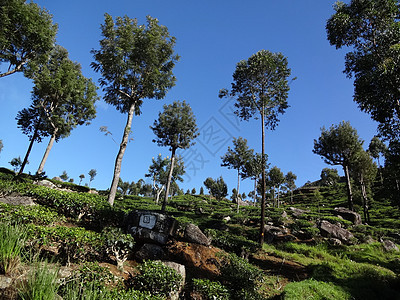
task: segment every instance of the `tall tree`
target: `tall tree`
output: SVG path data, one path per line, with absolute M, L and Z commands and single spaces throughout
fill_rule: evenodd
M 100 83 L 105 93 L 104 100 L 108 103 L 115 106 L 120 112 L 128 116 L 118 154 L 116 158 L 113 178 L 108 199 L 109 205 L 113 205 L 121 169 L 122 160 L 127 146 L 131 129 L 133 116 L 141 114 L 141 106 L 144 99 L 160 99 L 164 98 L 168 90 L 174 86 L 175 80 L 172 70 L 179 57 L 174 52 L 175 38 L 170 36 L 166 27 L 159 25 L 158 20 L 147 16 L 147 26 L 139 25 L 136 19 L 131 19 L 127 16 L 117 17 L 115 23 L 111 15 L 105 14 L 105 23 L 101 25 L 103 39 L 100 42 L 100 50 L 92 50 L 95 62 L 90 63 L 94 70 L 101 73 Z
M 400 141 L 393 140 L 389 144 L 388 149 L 385 153 L 385 169 L 384 167 L 385 175 L 385 179 L 384 183 L 385 189 L 392 201 L 397 204 L 400 209 Z
M 160 153 L 156 159 L 152 157 L 152 163 L 150 166 L 147 174 L 145 174 L 145 177 L 150 177 L 153 181 L 153 189 L 155 197 L 156 204 L 158 204 L 160 195 L 165 188 L 166 187 L 169 173 L 169 168 L 167 167 L 171 164 L 171 159 L 167 157 L 163 158 Z M 182 158 L 178 156 L 176 159 L 173 170 L 171 179 L 171 183 L 178 181 L 183 181 L 183 176 L 185 172 L 184 162 Z
M 297 177 L 293 172 L 289 171 L 285 176 L 285 183 L 287 187 L 290 191 L 291 197 L 290 195 L 290 200 L 292 204 L 293 202 L 293 191 L 296 187 L 295 180 L 296 182 Z
M 233 148 L 228 147 L 227 153 L 221 157 L 222 161 L 221 166 L 226 167 L 229 169 L 236 169 L 238 178 L 237 184 L 236 195 L 237 211 L 239 211 L 240 194 L 239 193 L 240 181 L 242 176 L 245 175 L 245 168 L 246 164 L 251 160 L 253 156 L 254 150 L 249 148 L 247 144 L 247 139 L 241 137 L 233 139 Z
M 89 188 L 90 186 L 92 181 L 93 181 L 97 174 L 97 170 L 96 169 L 92 169 L 88 172 L 89 178 Z
M 351 172 L 357 184 L 359 185 L 361 192 L 363 207 L 364 218 L 365 222 L 370 222 L 369 205 L 370 202 L 368 196 L 368 192 L 375 179 L 377 172 L 377 167 L 369 153 L 362 149 L 356 153 L 352 161 L 351 166 Z
M 393 138 L 397 139 L 400 133 L 400 76 L 400 22 L 400 6 L 398 0 L 353 0 L 348 4 L 339 1 L 335 5 L 335 12 L 327 22 L 326 26 L 329 43 L 337 48 L 348 47 L 352 50 L 346 54 L 344 71 L 349 78 L 354 77 L 354 101 L 359 105 L 360 109 L 370 114 L 373 119 L 380 123 L 379 128 L 380 132 L 389 139 Z
M 84 174 L 80 174 L 79 177 L 80 178 L 79 185 L 80 185 L 82 181 L 85 177 L 85 175 Z
M 237 65 L 233 77 L 232 88 L 230 92 L 225 89 L 221 90 L 219 95 L 220 97 L 229 96 L 236 98 L 235 107 L 238 109 L 234 112 L 243 120 L 248 120 L 253 117 L 260 118 L 262 130 L 262 157 L 264 160 L 265 148 L 265 127 L 274 130 L 279 121 L 278 116 L 284 113 L 289 106 L 287 100 L 289 89 L 288 79 L 291 73 L 287 60 L 281 53 L 272 53 L 266 50 L 262 50 L 251 56 L 248 60 L 242 60 Z M 265 170 L 262 173 L 262 196 L 261 211 L 260 234 L 260 244 L 263 244 L 264 240 L 265 206 Z
M 26 165 L 33 146 L 34 142 L 41 142 L 43 138 L 49 136 L 51 133 L 51 129 L 48 125 L 45 119 L 45 115 L 43 110 L 39 106 L 32 104 L 29 108 L 25 108 L 18 112 L 16 119 L 17 120 L 18 128 L 20 128 L 24 134 L 28 136 L 30 142 L 20 169 L 18 174 L 22 174 Z
M 314 140 L 314 146 L 313 153 L 321 156 L 327 164 L 334 165 L 342 165 L 346 179 L 346 183 L 349 209 L 353 211 L 353 200 L 350 177 L 349 168 L 353 159 L 355 154 L 362 150 L 363 141 L 359 137 L 356 130 L 351 126 L 349 122 L 343 122 L 338 125 L 332 125 L 328 130 L 324 128 L 321 129 L 321 135 L 318 140 Z
M 0 74 L 1 77 L 25 70 L 29 62 L 32 68 L 34 64 L 42 62 L 53 48 L 54 46 L 57 29 L 57 25 L 53 24 L 52 17 L 45 9 L 41 9 L 38 5 L 32 2 L 26 3 L 26 0 L 2 0 L 0 3 L 0 63 L 4 62 L 9 63 L 9 67 L 7 71 Z
M 62 138 L 69 136 L 73 128 L 79 125 L 89 124 L 96 114 L 95 103 L 98 99 L 96 91 L 96 87 L 92 80 L 82 76 L 81 67 L 78 63 L 73 62 L 69 59 L 67 50 L 60 46 L 56 46 L 53 50 L 48 61 L 44 64 L 40 65 L 38 71 L 33 74 L 34 85 L 32 94 L 33 102 L 31 108 L 35 110 L 35 118 L 31 118 L 32 127 L 42 126 L 51 137 L 37 172 L 39 174 L 43 172 L 44 165 L 54 142 Z M 20 124 L 26 126 L 24 122 Z
M 66 171 L 64 170 L 62 174 L 61 173 L 60 177 L 63 181 L 67 181 L 69 177 Z
M 277 166 L 273 166 L 268 173 L 268 185 L 272 188 L 273 202 L 273 206 L 279 208 L 279 199 L 280 189 L 285 180 L 285 177 L 281 170 Z
M 374 136 L 371 140 L 367 151 L 368 151 L 373 158 L 377 160 L 378 164 L 378 169 L 380 176 L 381 184 L 383 184 L 383 176 L 381 170 L 381 168 L 380 157 L 385 155 L 386 150 L 387 152 L 387 147 L 385 143 L 380 139 L 376 136 Z
M 228 192 L 227 186 L 221 175 L 220 177 L 215 180 L 210 177 L 209 177 L 204 181 L 204 185 L 205 185 L 208 190 L 209 188 L 210 195 L 214 196 L 217 200 L 221 200 L 225 197 L 227 196 Z
M 167 146 L 171 152 L 171 156 L 165 192 L 164 200 L 162 206 L 162 212 L 165 212 L 169 191 L 172 176 L 174 167 L 176 152 L 177 149 L 186 149 L 195 144 L 194 140 L 198 135 L 198 130 L 195 117 L 190 106 L 186 102 L 175 101 L 170 105 L 164 105 L 164 111 L 159 113 L 158 119 L 154 121 L 153 127 L 150 127 L 153 131 L 157 138 L 153 140 L 159 146 Z

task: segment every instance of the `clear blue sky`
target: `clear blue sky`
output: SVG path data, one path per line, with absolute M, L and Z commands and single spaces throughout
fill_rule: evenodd
M 233 102 L 218 99 L 218 89 L 229 88 L 236 63 L 263 49 L 282 53 L 286 56 L 293 75 L 299 78 L 292 83 L 288 101 L 290 105 L 275 131 L 266 133 L 266 150 L 271 166 L 277 165 L 285 174 L 292 170 L 298 177 L 297 186 L 319 179 L 321 170 L 326 166 L 320 157 L 312 153 L 314 139 L 319 138 L 321 126 L 328 127 L 343 120 L 348 121 L 356 128 L 367 146 L 376 131 L 376 126 L 365 113 L 360 112 L 353 100 L 353 82 L 343 74 L 345 51 L 338 51 L 327 42 L 325 28 L 326 21 L 333 13 L 334 0 L 286 0 L 282 1 L 250 0 L 197 1 L 189 0 L 116 0 L 112 1 L 76 0 L 63 1 L 37 0 L 39 5 L 48 9 L 58 27 L 57 42 L 69 51 L 71 59 L 80 63 L 85 76 L 90 77 L 97 83 L 98 75 L 89 66 L 93 60 L 90 50 L 99 48 L 100 28 L 106 12 L 115 17 L 126 15 L 144 24 L 146 14 L 158 18 L 161 24 L 167 26 L 171 35 L 177 37 L 176 52 L 182 57 L 173 71 L 178 81 L 163 100 L 145 100 L 142 109 L 142 115 L 133 119 L 133 141 L 129 143 L 123 161 L 121 177 L 124 181 L 136 181 L 145 176 L 152 158 L 160 154 L 169 155 L 168 149 L 159 147 L 151 141 L 155 136 L 149 127 L 157 117 L 163 106 L 177 100 L 186 100 L 191 106 L 197 118 L 200 135 L 195 146 L 184 153 L 187 172 L 184 183 L 179 184 L 184 190 L 195 187 L 197 191 L 208 176 L 215 178 L 222 175 L 227 183 L 229 191 L 236 186 L 236 171 L 221 167 L 221 157 L 232 143 L 232 138 L 241 136 L 247 139 L 251 148 L 261 153 L 261 128 L 259 120 L 238 121 L 232 113 Z M 120 142 L 126 118 L 113 107 L 100 100 L 97 104 L 97 118 L 88 126 L 81 126 L 72 131 L 71 136 L 54 145 L 45 167 L 46 174 L 50 177 L 59 176 L 64 170 L 77 182 L 81 173 L 85 174 L 87 183 L 89 169 L 97 169 L 97 176 L 91 186 L 101 189 L 109 188 L 112 179 L 114 163 L 119 146 L 98 130 L 100 126 L 107 126 L 116 141 Z M 20 74 L 0 78 L 0 137 L 3 141 L 4 147 L 0 155 L 0 165 L 11 168 L 8 162 L 14 157 L 24 156 L 28 145 L 28 139 L 17 127 L 15 119 L 18 111 L 29 106 L 32 83 Z M 26 171 L 35 173 L 48 142 L 46 138 L 42 143 L 34 145 Z M 252 191 L 252 181 L 243 180 L 240 192 Z

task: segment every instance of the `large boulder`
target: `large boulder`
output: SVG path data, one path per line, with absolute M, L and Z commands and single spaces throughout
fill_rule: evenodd
M 136 239 L 145 241 L 154 242 L 161 244 L 166 244 L 167 240 L 176 232 L 177 223 L 175 219 L 167 215 L 155 212 L 143 210 L 137 210 L 129 213 L 126 220 L 127 224 L 128 232 L 132 234 Z
M 199 227 L 193 224 L 189 224 L 185 227 L 184 236 L 184 240 L 189 241 L 187 242 L 195 243 L 203 245 L 208 246 L 211 244 L 211 240 L 199 229 Z
M 34 184 L 41 186 L 42 186 L 54 189 L 58 187 L 52 182 L 46 179 L 42 179 L 44 180 L 35 181 Z
M 175 262 L 169 261 L 162 261 L 163 264 L 168 267 L 171 268 L 183 277 L 182 278 L 178 291 L 172 292 L 169 295 L 168 299 L 173 300 L 179 300 L 179 296 L 184 287 L 186 278 L 186 270 L 184 265 Z
M 292 241 L 297 239 L 294 235 L 290 234 L 288 229 L 282 227 L 278 227 L 270 225 L 266 225 L 265 224 L 264 229 L 265 242 L 269 243 L 274 242 L 285 242 Z
M 158 245 L 154 244 L 145 243 L 135 254 L 135 257 L 139 260 L 160 260 L 164 258 L 165 257 L 165 253 L 162 247 Z
M 355 225 L 359 225 L 362 224 L 361 215 L 355 212 L 345 208 L 341 207 L 336 207 L 334 210 L 334 211 L 337 216 L 341 216 L 342 218 L 351 222 Z
M 0 198 L 0 202 L 7 204 L 13 205 L 17 205 L 30 206 L 35 205 L 33 198 L 32 198 L 25 196 L 5 196 L 7 197 Z
M 289 207 L 288 209 L 293 216 L 297 218 L 305 214 L 311 212 L 308 210 L 304 210 L 297 208 L 293 207 Z
M 220 255 L 222 250 L 211 246 L 206 246 L 198 244 L 172 240 L 166 245 L 167 253 L 169 258 L 184 265 L 188 268 L 194 269 L 194 273 L 211 278 L 215 278 L 220 275 L 219 267 L 221 264 L 222 256 Z
M 324 236 L 330 238 L 334 238 L 338 239 L 342 242 L 347 244 L 351 243 L 353 238 L 354 238 L 353 234 L 349 231 L 336 225 L 330 223 L 330 222 L 324 220 L 320 222 L 319 228 L 322 236 Z
M 397 246 L 393 241 L 389 240 L 383 240 L 382 242 L 383 248 L 384 246 L 385 251 L 390 252 L 392 251 L 399 252 L 399 248 Z

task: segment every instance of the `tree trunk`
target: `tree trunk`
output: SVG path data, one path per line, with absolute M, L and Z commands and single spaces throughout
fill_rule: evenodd
M 36 126 L 35 130 L 28 147 L 27 151 L 20 169 L 18 175 L 20 175 L 22 174 L 25 167 L 28 162 L 28 158 L 32 149 L 34 141 L 35 141 L 38 135 L 38 131 L 40 124 L 40 120 L 39 120 Z
M 236 200 L 237 202 L 237 213 L 239 213 L 239 193 L 240 181 L 240 177 L 239 168 L 238 171 L 238 175 L 237 190 Z
M 293 203 L 293 190 L 291 187 L 290 192 L 291 190 L 291 194 L 290 201 L 292 205 Z
M 131 126 L 135 109 L 135 104 L 132 104 L 129 110 L 128 115 L 127 122 L 124 131 L 118 154 L 116 158 L 113 178 L 108 197 L 108 203 L 112 206 L 113 206 L 118 186 L 121 170 L 122 161 L 127 145 L 129 139 L 129 135 L 131 130 Z
M 378 155 L 378 159 L 377 157 L 378 163 L 378 172 L 380 176 L 381 185 L 383 185 L 384 182 L 383 179 L 382 171 L 379 157 L 379 153 Z
M 166 209 L 166 205 L 167 203 L 170 186 L 174 166 L 175 154 L 176 149 L 172 148 L 171 158 L 170 165 L 167 182 L 164 198 L 161 211 L 162 212 L 164 213 Z
M 348 203 L 349 209 L 353 211 L 354 210 L 353 203 L 352 194 L 350 178 L 349 172 L 348 165 L 344 165 L 343 167 L 345 175 L 346 181 L 347 193 L 348 199 Z
M 22 70 L 22 68 L 27 62 L 28 61 L 24 61 L 20 62 L 18 65 L 17 64 L 15 68 L 7 71 L 8 72 L 0 73 L 0 78 L 13 74 Z
M 48 158 L 50 151 L 51 150 L 55 140 L 58 129 L 55 129 L 50 139 L 47 147 L 46 148 L 44 155 L 37 171 L 37 174 L 41 174 L 43 172 L 44 166 Z
M 257 178 L 255 178 L 254 181 L 254 197 L 253 195 L 254 206 L 256 206 L 257 194 Z
M 264 233 L 265 213 L 265 154 L 264 156 L 265 150 L 265 134 L 264 113 L 264 108 L 263 106 L 261 114 L 262 132 L 262 179 L 261 194 L 262 192 L 261 206 L 260 237 L 260 245 L 262 246 L 264 242 Z
M 165 185 L 164 185 L 158 190 L 156 190 L 156 204 L 160 203 L 159 202 L 159 198 L 162 192 L 165 187 Z
M 370 222 L 369 217 L 369 212 L 368 201 L 365 184 L 362 178 L 361 178 L 360 182 L 362 195 L 363 201 L 363 210 L 365 222 Z

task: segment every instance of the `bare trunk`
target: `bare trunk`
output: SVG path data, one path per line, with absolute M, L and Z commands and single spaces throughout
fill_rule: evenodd
M 349 209 L 353 211 L 354 210 L 353 203 L 352 194 L 350 178 L 349 173 L 348 167 L 349 166 L 345 165 L 343 167 L 346 179 L 347 194 L 348 198 L 348 203 Z
M 164 199 L 161 211 L 164 212 L 165 212 L 167 203 L 170 186 L 174 166 L 175 154 L 176 149 L 172 149 L 170 166 L 169 170 L 167 182 Z
M 264 156 L 265 150 L 265 135 L 264 114 L 264 106 L 261 113 L 262 133 L 262 179 L 261 194 L 262 192 L 261 206 L 260 237 L 260 245 L 262 246 L 264 242 L 264 233 L 265 213 L 265 162 L 265 154 Z
M 365 222 L 370 222 L 369 217 L 369 208 L 368 201 L 365 184 L 363 180 L 363 178 L 362 177 L 360 181 L 361 187 L 361 189 L 363 201 L 363 210 Z
M 240 174 L 238 169 L 238 175 L 237 190 L 236 200 L 237 202 L 237 213 L 239 213 L 239 195 L 240 179 Z
M 108 201 L 111 206 L 113 206 L 118 186 L 121 170 L 122 161 L 127 145 L 129 139 L 129 135 L 131 130 L 131 126 L 135 109 L 135 104 L 132 104 L 129 110 L 128 115 L 127 122 L 125 127 L 124 132 L 117 157 L 116 158 L 113 178 L 108 197 Z
M 381 167 L 379 156 L 379 154 L 377 159 L 378 161 L 378 170 L 380 177 L 381 184 L 382 186 L 384 182 L 383 181 L 383 177 Z
M 253 196 L 254 206 L 256 206 L 257 194 L 257 178 L 255 178 L 254 181 L 254 194 Z
M 156 190 L 156 204 L 160 203 L 159 202 L 159 198 L 162 192 L 165 187 L 165 185 L 164 185 L 158 190 Z
M 291 193 L 290 201 L 292 205 L 293 203 L 293 189 L 290 189 Z
M 19 63 L 15 68 L 10 70 L 10 68 L 7 72 L 1 73 L 0 74 L 0 78 L 13 74 L 22 70 L 22 68 L 27 62 L 28 61 L 24 61 L 20 63 Z
M 25 167 L 28 162 L 28 158 L 32 149 L 34 141 L 36 140 L 38 134 L 38 130 L 40 125 L 40 121 L 39 121 L 36 126 L 35 130 L 28 147 L 27 151 L 20 169 L 18 175 L 20 175 L 22 174 Z
M 56 129 L 55 129 L 50 139 L 45 151 L 44 155 L 37 171 L 37 174 L 41 174 L 43 172 L 44 166 L 48 158 L 50 151 L 51 150 L 55 140 L 56 136 L 58 130 Z

